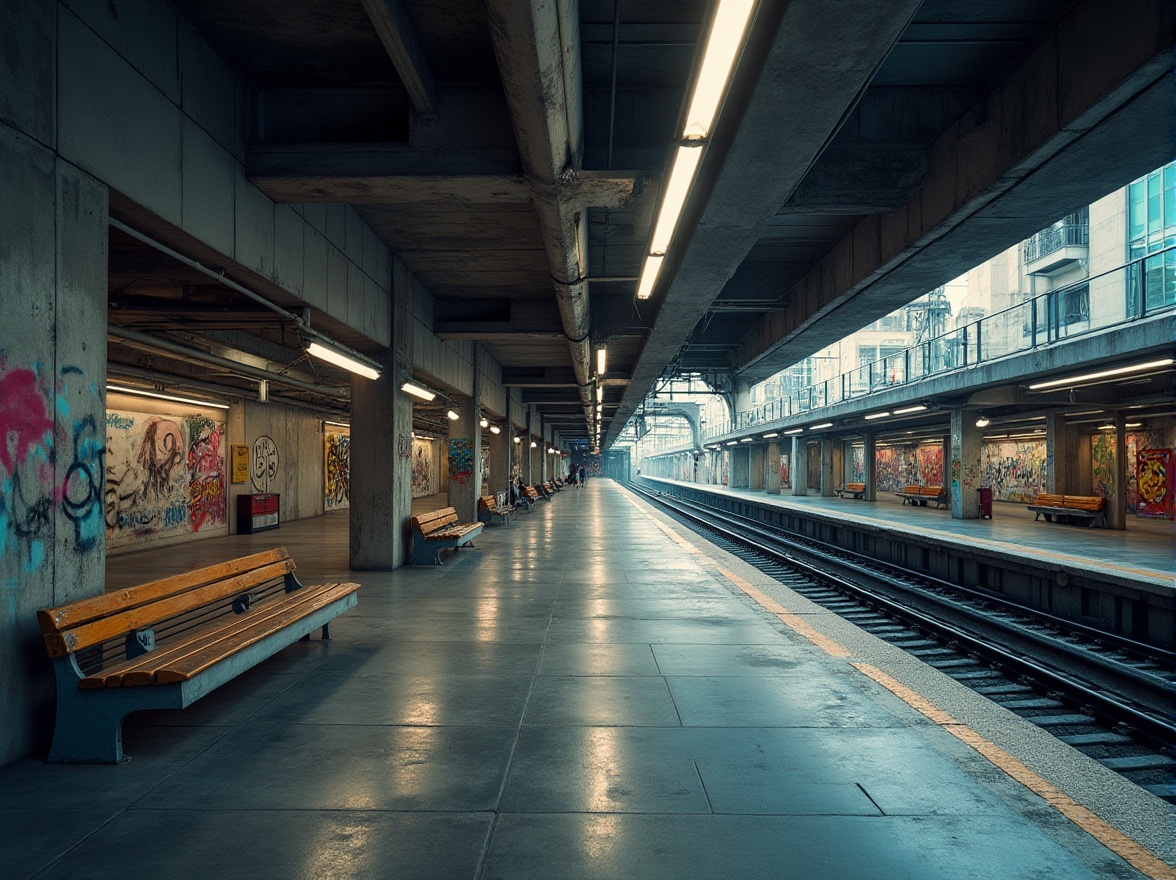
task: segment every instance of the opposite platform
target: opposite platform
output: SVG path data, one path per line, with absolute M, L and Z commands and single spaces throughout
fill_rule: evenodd
M 2 876 L 163 876 L 512 878 L 936 878 L 1126 878 L 1144 876 L 1049 804 L 1073 803 L 1060 789 L 1047 801 L 976 751 L 983 739 L 968 742 L 970 704 L 930 713 L 886 668 L 889 646 L 738 568 L 738 562 L 678 534 L 661 516 L 611 482 L 596 479 L 481 535 L 477 549 L 447 555 L 445 565 L 379 573 L 347 571 L 347 517 L 341 514 L 283 525 L 277 533 L 217 539 L 110 559 L 110 587 L 281 544 L 290 550 L 305 580 L 359 580 L 359 606 L 334 623 L 335 641 L 297 643 L 184 712 L 144 714 L 125 735 L 131 763 L 121 766 L 52 766 L 30 759 L 0 772 Z M 1140 801 L 1122 808 L 1148 823 L 1137 835 L 1154 848 L 1165 816 Z

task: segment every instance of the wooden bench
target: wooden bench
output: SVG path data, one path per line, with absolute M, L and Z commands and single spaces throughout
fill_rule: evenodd
M 410 565 L 432 564 L 441 565 L 440 549 L 458 549 L 464 545 L 474 546 L 471 541 L 484 529 L 482 522 L 468 523 L 459 523 L 455 508 L 450 507 L 411 517 L 412 535 L 412 549 L 409 561 Z
M 1097 518 L 1105 523 L 1105 499 L 1100 496 L 1065 495 L 1048 493 L 1038 493 L 1035 504 L 1026 506 L 1028 510 L 1035 512 L 1035 521 L 1045 516 L 1046 521 L 1053 522 L 1056 516 L 1058 522 L 1076 520 L 1084 522 L 1088 527 L 1092 526 Z
M 71 763 L 122 763 L 122 724 L 127 713 L 151 709 L 181 709 L 318 628 L 329 639 L 329 621 L 356 605 L 359 583 L 332 583 L 304 586 L 294 577 L 294 562 L 280 548 L 37 612 L 38 620 L 56 676 L 57 704 L 55 728 L 48 761 Z
M 909 502 L 912 506 L 925 506 L 930 502 L 935 503 L 937 507 L 946 505 L 949 499 L 946 491 L 941 486 L 922 486 L 915 485 L 905 485 L 903 491 L 894 493 L 897 497 L 902 497 L 904 505 Z
M 509 526 L 509 517 L 513 510 L 513 506 L 500 506 L 496 498 L 492 496 L 481 496 L 478 503 L 479 521 L 488 524 L 492 523 L 494 519 L 498 519 L 505 525 Z
M 860 499 L 864 496 L 865 488 L 865 483 L 848 483 L 843 487 L 834 490 L 839 497 L 843 498 L 848 495 L 854 498 Z
M 535 502 L 541 499 L 550 502 L 551 496 L 540 492 L 536 486 L 528 486 L 524 488 L 524 493 L 529 500 Z

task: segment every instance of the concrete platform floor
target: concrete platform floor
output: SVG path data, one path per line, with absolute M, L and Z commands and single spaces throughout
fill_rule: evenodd
M 1106 567 L 1126 575 L 1135 575 L 1176 589 L 1176 523 L 1132 517 L 1125 531 L 1037 521 L 1025 504 L 1006 502 L 994 503 L 993 519 L 952 520 L 949 509 L 907 505 L 891 493 L 884 493 L 874 503 L 856 499 L 818 496 L 772 495 L 757 491 L 644 477 L 650 483 L 665 482 L 723 494 L 749 498 L 760 503 L 805 509 L 845 519 L 871 522 L 908 532 L 921 531 L 949 540 L 964 540 L 1017 554 L 1047 556 L 1092 568 Z
M 182 712 L 145 713 L 129 720 L 124 739 L 130 762 L 120 766 L 59 766 L 29 758 L 0 773 L 0 877 L 499 878 L 806 878 L 935 878 L 1127 878 L 1144 876 L 951 732 L 987 703 L 931 669 L 926 692 L 960 720 L 929 719 L 850 664 L 911 664 L 916 682 L 929 668 L 778 587 L 762 584 L 793 616 L 776 614 L 736 560 L 675 534 L 659 515 L 608 480 L 595 480 L 482 535 L 476 549 L 448 555 L 445 565 L 380 573 L 347 571 L 347 514 L 289 523 L 275 532 L 217 539 L 110 559 L 108 589 L 279 545 L 289 548 L 305 581 L 355 579 L 362 583 L 358 607 L 335 622 L 335 640 L 300 642 Z M 1147 846 L 1162 847 L 1173 812 L 1131 786 L 1119 814 Z M 1075 754 L 1021 721 L 1005 718 L 1011 740 L 1027 737 L 1049 756 Z M 1123 787 L 1120 779 L 1079 756 L 1080 776 L 1098 792 Z M 842 657 L 813 644 L 812 634 L 846 645 Z

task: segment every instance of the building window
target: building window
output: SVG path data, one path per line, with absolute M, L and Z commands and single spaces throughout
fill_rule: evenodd
M 1074 324 L 1088 321 L 1090 316 L 1089 291 L 1089 284 L 1083 284 L 1077 287 L 1062 292 L 1061 310 L 1062 324 L 1068 326 Z
M 1149 312 L 1176 304 L 1176 252 L 1160 252 L 1176 244 L 1176 161 L 1130 184 L 1128 188 L 1128 260 L 1145 259 L 1142 273 L 1128 273 L 1128 294 L 1130 302 L 1135 300 L 1135 285 L 1142 282 L 1145 311 Z

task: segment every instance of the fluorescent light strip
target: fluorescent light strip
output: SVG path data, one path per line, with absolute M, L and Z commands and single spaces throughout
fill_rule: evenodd
M 664 255 L 658 254 L 649 254 L 645 259 L 636 295 L 638 299 L 644 300 L 650 298 L 656 285 L 657 279 L 664 261 Z
M 607 356 L 607 349 L 604 345 L 598 347 L 596 352 L 597 360 L 597 371 L 598 375 L 602 375 L 606 372 Z
M 1035 390 L 1063 386 L 1142 371 L 1172 365 L 1174 361 L 1171 357 L 1160 360 L 1071 377 L 1032 384 L 1028 386 L 1028 390 Z
M 795 429 L 790 429 L 783 432 L 786 435 L 795 435 L 803 433 L 804 428 L 793 428 Z
M 596 399 L 598 404 L 601 404 L 603 402 L 604 392 L 604 386 L 598 385 L 596 389 Z M 598 357 L 598 363 L 601 361 Z
M 708 137 L 711 131 L 744 37 L 756 0 L 721 0 L 715 12 L 708 37 L 703 62 L 698 74 L 683 132 L 683 137 Z
M 668 249 L 698 168 L 703 153 L 701 144 L 679 146 L 674 161 L 672 170 L 665 188 L 657 219 L 648 248 L 650 254 L 664 254 Z
M 753 438 L 747 437 L 749 438 L 744 438 L 740 439 L 739 443 L 746 443 L 753 442 L 754 438 Z
M 203 407 L 207 407 L 228 410 L 229 406 L 224 404 L 143 390 L 123 386 L 107 384 L 106 389 L 110 391 L 188 404 Z
M 350 429 L 350 425 L 347 423 L 329 420 L 324 420 L 324 424 L 327 425 L 336 426 Z
M 766 433 L 760 436 L 765 439 L 775 438 L 779 436 L 778 432 L 772 432 L 770 433 Z
M 406 381 L 401 386 L 401 390 L 409 394 L 425 401 L 430 402 L 437 396 L 436 393 L 422 386 L 412 382 Z
M 826 429 L 834 427 L 832 422 L 827 422 L 816 425 L 809 427 L 813 431 Z
M 873 420 L 888 417 L 891 415 L 891 412 L 887 411 L 876 413 L 864 415 L 864 420 Z
M 449 419 L 453 421 L 456 421 L 460 419 L 460 415 L 453 410 L 448 410 L 446 414 Z
M 917 405 L 900 409 L 896 409 L 893 413 L 895 415 L 907 414 L 916 412 L 925 411 L 928 407 L 924 405 Z
M 309 354 L 365 377 L 374 380 L 380 378 L 380 372 L 340 352 L 316 342 L 312 342 L 307 345 L 306 351 Z

